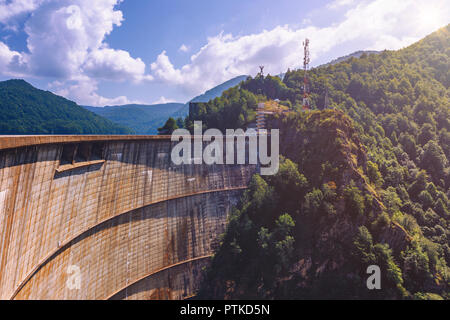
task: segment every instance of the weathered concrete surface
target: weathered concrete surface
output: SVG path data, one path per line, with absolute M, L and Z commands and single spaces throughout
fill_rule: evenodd
M 0 137 L 0 299 L 182 299 L 193 294 L 199 279 L 201 267 L 208 263 L 219 234 L 225 230 L 226 218 L 255 170 L 255 166 L 241 165 L 188 165 L 174 166 L 169 159 L 173 144 L 167 137 L 141 136 L 22 136 L 18 137 Z M 68 274 L 71 266 L 80 269 L 80 289 L 73 288 L 74 273 Z

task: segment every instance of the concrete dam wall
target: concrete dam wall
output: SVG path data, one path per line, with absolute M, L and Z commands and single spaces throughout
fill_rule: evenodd
M 173 165 L 170 159 L 170 152 L 175 143 L 165 136 L 18 136 L 14 137 L 0 137 L 0 299 L 183 299 L 193 295 L 198 285 L 201 272 L 218 243 L 218 236 L 225 231 L 227 216 L 247 185 L 256 168 L 250 165 Z

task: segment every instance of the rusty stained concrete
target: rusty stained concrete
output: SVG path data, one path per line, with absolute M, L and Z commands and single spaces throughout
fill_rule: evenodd
M 0 138 L 0 299 L 182 299 L 195 293 L 202 267 L 207 264 L 217 242 L 218 235 L 225 231 L 227 217 L 255 170 L 255 166 L 243 165 L 188 165 L 174 166 L 170 160 L 170 151 L 174 143 L 168 137 L 138 136 L 10 136 Z M 82 163 L 93 159 L 76 160 L 68 165 L 61 162 L 65 143 L 102 142 L 101 161 L 95 160 L 90 164 Z M 80 268 L 80 289 L 74 289 L 68 285 L 70 265 Z M 65 170 L 57 170 L 64 165 Z

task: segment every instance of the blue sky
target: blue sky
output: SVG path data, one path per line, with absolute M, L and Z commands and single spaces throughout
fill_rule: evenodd
M 312 66 L 319 65 L 337 57 L 359 50 L 399 49 L 412 43 L 450 22 L 450 3 L 446 0 L 429 0 L 425 3 L 413 0 L 333 0 L 329 1 L 271 0 L 229 0 L 225 1 L 209 0 L 94 0 L 0 0 L 0 79 L 23 78 L 40 88 L 60 94 L 81 104 L 101 106 L 130 103 L 185 102 L 196 95 L 235 76 L 256 73 L 260 64 L 265 65 L 265 71 L 275 74 L 301 66 L 301 42 L 307 36 L 311 41 Z

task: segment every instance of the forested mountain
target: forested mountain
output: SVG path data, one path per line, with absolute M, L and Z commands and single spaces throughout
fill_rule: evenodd
M 167 104 L 145 105 L 134 104 L 117 106 L 93 107 L 84 107 L 88 110 L 93 112 L 114 122 L 115 123 L 132 128 L 136 134 L 143 134 L 145 135 L 158 133 L 157 128 L 163 125 L 167 118 L 176 113 L 186 105 L 179 103 L 165 103 Z
M 189 109 L 189 102 L 206 102 L 220 96 L 226 90 L 237 85 L 242 81 L 246 80 L 248 76 L 238 76 L 219 85 L 194 98 L 186 104 L 176 103 L 172 103 L 149 105 L 140 105 L 134 104 L 117 106 L 95 107 L 84 107 L 87 109 L 118 124 L 132 128 L 138 134 L 158 134 L 158 128 L 163 127 L 168 118 L 178 119 L 179 118 L 183 119 L 188 115 Z
M 379 54 L 380 52 L 381 51 L 367 50 L 361 50 L 350 54 L 340 57 L 329 62 L 320 66 L 320 67 L 324 67 L 329 65 L 333 65 L 342 62 L 351 58 L 358 58 L 362 56 L 363 54 L 367 55 L 374 54 Z
M 39 90 L 23 80 L 9 80 L 0 82 L 0 134 L 128 134 L 132 132 L 130 129 L 118 125 L 93 113 L 88 111 L 71 101 L 47 91 Z
M 241 82 L 246 80 L 248 76 L 244 75 L 242 75 L 231 79 L 219 85 L 192 99 L 188 102 L 207 102 L 217 97 L 221 96 L 222 93 L 226 90 L 237 85 Z
M 223 92 L 231 88 L 236 86 L 240 83 L 249 77 L 245 75 L 241 75 L 243 76 L 238 76 L 227 81 L 221 84 L 190 100 L 184 107 L 171 116 L 174 118 L 182 118 L 183 120 L 188 116 L 189 112 L 189 102 L 200 102 L 205 103 L 216 98 L 222 96 Z
M 231 217 L 227 230 L 207 272 L 199 294 L 199 298 L 313 298 L 450 299 L 450 190 L 450 99 L 450 25 L 404 49 L 368 55 L 313 69 L 309 72 L 312 111 L 301 111 L 303 71 L 288 71 L 282 81 L 274 77 L 257 77 L 225 92 L 222 96 L 200 106 L 201 111 L 198 115 L 206 127 L 235 128 L 253 122 L 256 102 L 276 98 L 290 102 L 293 112 L 269 119 L 269 127 L 280 128 L 280 152 L 283 156 L 278 174 L 271 176 L 254 176 L 249 188 Z M 381 290 L 368 290 L 366 286 L 367 268 L 372 264 L 381 268 Z M 186 118 L 187 128 L 196 119 Z M 325 111 L 325 95 L 330 100 Z M 217 121 L 224 115 L 228 115 L 224 122 Z

